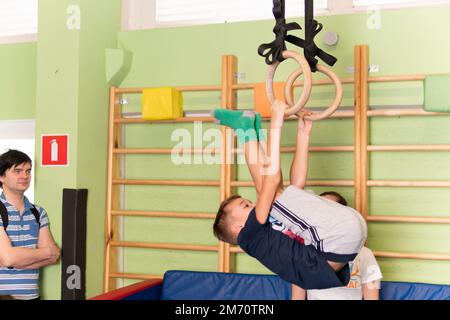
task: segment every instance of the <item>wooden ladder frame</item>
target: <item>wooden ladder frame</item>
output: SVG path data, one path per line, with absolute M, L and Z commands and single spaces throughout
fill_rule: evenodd
M 222 272 L 232 272 L 234 254 L 243 252 L 240 248 L 221 242 L 216 245 L 199 245 L 164 243 L 129 242 L 117 240 L 118 230 L 118 217 L 162 217 L 204 219 L 215 219 L 215 213 L 195 212 L 128 211 L 120 209 L 120 185 L 163 185 L 195 187 L 200 186 L 218 187 L 221 201 L 230 196 L 236 187 L 252 186 L 253 182 L 236 180 L 236 154 L 241 151 L 235 149 L 235 141 L 230 128 L 221 127 L 222 143 L 220 148 L 213 151 L 221 153 L 220 181 L 152 180 L 139 179 L 135 180 L 123 179 L 120 175 L 120 157 L 127 154 L 141 154 L 150 155 L 171 153 L 171 149 L 129 149 L 121 143 L 122 126 L 129 124 L 149 124 L 154 122 L 141 119 L 122 117 L 122 108 L 120 103 L 123 94 L 140 94 L 144 88 L 112 88 L 110 92 L 109 135 L 108 148 L 108 163 L 104 274 L 104 292 L 115 289 L 118 285 L 111 279 L 142 279 L 161 278 L 161 275 L 123 273 L 118 271 L 117 248 L 137 248 L 217 252 L 219 261 L 217 269 Z M 341 78 L 342 84 L 354 84 L 355 103 L 353 111 L 337 111 L 331 118 L 355 118 L 354 134 L 354 146 L 310 146 L 310 152 L 354 152 L 354 180 L 323 180 L 307 181 L 307 186 L 341 186 L 354 187 L 355 197 L 355 207 L 368 222 L 425 223 L 436 224 L 450 224 L 450 217 L 416 217 L 370 216 L 368 208 L 368 187 L 450 187 L 450 181 L 384 181 L 370 180 L 368 176 L 368 153 L 387 151 L 450 151 L 450 145 L 413 145 L 379 146 L 369 145 L 368 139 L 369 121 L 370 117 L 409 116 L 440 116 L 449 114 L 426 112 L 421 109 L 402 109 L 368 110 L 369 83 L 410 81 L 424 81 L 425 75 L 390 76 L 384 77 L 369 77 L 369 59 L 367 46 L 356 46 L 354 51 L 355 57 L 355 71 L 354 78 Z M 236 84 L 237 57 L 230 55 L 222 56 L 222 76 L 220 85 L 198 86 L 186 86 L 176 87 L 182 92 L 205 91 L 214 91 L 221 92 L 221 107 L 230 110 L 237 109 L 237 90 L 253 90 L 256 84 Z M 450 254 L 407 253 L 374 251 L 377 257 L 450 261 Z M 212 117 L 185 117 L 175 120 L 161 121 L 157 123 L 192 123 L 196 121 L 213 122 Z M 312 85 L 332 85 L 331 80 L 315 80 Z M 281 147 L 281 153 L 295 153 L 295 147 Z M 211 150 L 190 149 L 192 153 L 210 152 Z M 303 85 L 299 81 L 296 86 Z

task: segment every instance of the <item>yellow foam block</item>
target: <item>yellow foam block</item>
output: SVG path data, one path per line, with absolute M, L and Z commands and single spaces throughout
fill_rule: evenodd
M 262 117 L 271 117 L 271 105 L 268 98 L 267 99 L 265 83 L 259 83 L 254 86 L 254 109 L 261 114 Z M 286 102 L 284 97 L 285 93 L 285 82 L 274 82 L 274 94 L 277 100 L 281 101 Z
M 162 87 L 160 88 L 152 88 L 144 89 L 142 95 L 142 117 L 146 120 L 164 120 L 175 119 L 183 117 L 183 100 L 182 93 L 175 88 L 167 87 Z

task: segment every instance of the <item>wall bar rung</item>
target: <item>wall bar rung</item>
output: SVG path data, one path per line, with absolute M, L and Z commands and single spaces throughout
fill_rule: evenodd
M 182 86 L 174 87 L 178 90 L 182 92 L 189 92 L 208 91 L 219 91 L 221 90 L 221 86 L 217 85 L 206 85 L 204 86 Z M 142 93 L 144 89 L 148 89 L 146 88 L 117 88 L 115 93 L 122 94 L 138 94 Z
M 172 218 L 180 218 L 201 219 L 215 219 L 216 214 L 206 213 L 182 212 L 171 212 L 149 211 L 125 211 L 113 210 L 111 213 L 112 216 L 136 217 L 149 217 Z
M 152 120 L 147 120 L 140 118 L 123 118 L 117 117 L 119 118 L 115 118 L 114 123 L 119 124 L 159 124 L 166 123 L 164 124 L 179 123 L 183 123 L 204 122 L 214 122 L 215 120 L 214 118 L 210 117 L 184 117 L 175 119 L 165 120 L 160 120 L 156 121 Z
M 126 118 L 118 117 L 114 119 L 114 124 L 161 124 L 182 123 L 205 122 L 215 122 L 216 120 L 211 117 L 185 117 L 174 119 L 153 121 L 155 120 L 147 120 L 140 118 Z M 344 110 L 342 111 L 337 111 L 329 118 L 354 118 L 354 111 L 348 110 Z M 297 117 L 293 116 L 286 119 L 289 121 L 297 121 Z M 263 120 L 269 120 L 270 118 L 264 116 Z
M 371 145 L 367 147 L 367 151 L 373 152 L 380 151 L 450 151 L 450 145 Z
M 149 185 L 182 186 L 204 186 L 219 187 L 221 182 L 217 181 L 199 181 L 177 180 L 139 180 L 119 179 L 114 179 L 111 184 L 122 185 Z
M 353 152 L 354 150 L 354 146 L 311 146 L 309 149 L 310 152 Z M 295 153 L 296 149 L 295 147 L 281 147 L 280 149 L 281 153 Z M 242 149 L 233 149 L 232 152 L 236 154 L 244 154 L 244 150 Z
M 378 251 L 374 251 L 374 255 L 377 257 L 384 258 L 390 258 L 407 259 L 428 260 L 446 261 L 450 261 L 450 254 L 437 254 L 415 253 L 402 253 L 398 252 Z
M 218 245 L 196 245 L 182 244 L 160 243 L 139 242 L 119 241 L 111 241 L 110 244 L 113 247 L 141 248 L 146 249 L 152 249 L 175 250 L 198 251 L 210 251 L 217 252 L 219 249 Z
M 399 116 L 450 116 L 450 113 L 444 113 L 428 112 L 421 109 L 415 108 L 410 109 L 392 109 L 370 110 L 367 111 L 367 117 L 382 117 L 386 116 L 390 117 Z M 183 123 L 204 122 L 213 122 L 216 120 L 211 117 L 185 117 L 181 118 L 168 120 L 159 120 L 157 121 L 145 120 L 141 118 L 116 118 L 113 123 L 120 124 L 159 124 L 163 123 L 167 124 L 174 123 Z M 337 111 L 329 118 L 354 118 L 354 111 Z M 291 117 L 286 120 L 298 120 L 294 117 Z M 270 118 L 265 118 L 262 120 L 267 120 Z
M 353 152 L 354 150 L 354 146 L 311 146 L 309 149 L 310 152 Z M 282 152 L 290 152 L 294 153 L 295 152 L 295 148 L 282 148 Z
M 391 117 L 396 116 L 449 116 L 450 114 L 450 113 L 446 113 L 428 112 L 418 108 L 413 108 L 409 109 L 391 109 L 373 110 L 369 110 L 366 114 L 370 117 L 380 117 L 387 116 Z
M 352 180 L 338 180 L 334 181 L 330 180 L 310 180 L 306 182 L 306 186 L 330 186 L 335 187 L 339 186 L 346 187 L 350 187 L 354 186 L 354 181 Z M 232 181 L 231 184 L 232 187 L 253 187 L 254 185 L 252 181 Z M 291 183 L 288 181 L 284 181 L 284 185 L 287 186 Z
M 450 181 L 409 181 L 379 180 L 371 180 L 367 181 L 367 186 L 370 187 L 415 187 L 446 188 L 450 187 Z
M 146 280 L 159 279 L 163 279 L 163 275 L 157 275 L 143 274 L 123 273 L 110 273 L 109 278 L 127 279 Z
M 389 76 L 385 76 L 369 77 L 368 80 L 369 83 L 390 82 L 394 82 L 415 81 L 421 81 L 425 80 L 426 76 L 427 75 L 420 74 L 416 75 L 409 75 Z
M 180 152 L 187 154 L 210 154 L 219 153 L 220 149 L 179 149 L 179 150 L 174 148 L 170 149 L 154 149 L 151 148 L 147 149 L 143 148 L 137 149 L 138 148 L 133 149 L 129 148 L 123 148 L 119 149 L 114 149 L 113 152 L 115 154 L 137 154 L 146 155 L 144 154 L 153 155 L 169 155 L 174 152 L 178 154 Z
M 244 84 L 234 84 L 232 87 L 233 90 L 253 90 L 256 85 L 260 85 L 260 83 L 248 83 Z M 331 80 L 325 79 L 323 80 L 313 80 L 312 84 L 315 85 L 330 85 L 334 84 Z M 344 84 L 353 84 L 355 79 L 351 78 L 342 78 L 340 79 L 343 85 Z M 294 87 L 299 87 L 303 86 L 303 82 L 299 81 L 294 84 Z
M 450 224 L 450 217 L 424 217 L 402 216 L 376 216 L 372 215 L 367 217 L 367 221 L 372 222 L 383 222 L 406 223 L 413 223 L 434 224 Z

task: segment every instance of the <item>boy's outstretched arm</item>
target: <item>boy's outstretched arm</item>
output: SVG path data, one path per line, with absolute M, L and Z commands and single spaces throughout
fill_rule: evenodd
M 281 178 L 280 156 L 281 133 L 284 122 L 285 111 L 287 107 L 286 103 L 276 101 L 272 106 L 272 113 L 269 133 L 267 154 L 268 152 L 268 163 L 262 168 L 263 172 L 262 171 L 263 182 L 261 192 L 259 193 L 256 205 L 256 217 L 260 224 L 264 224 L 267 220 L 274 200 L 278 191 Z
M 307 179 L 308 165 L 309 149 L 310 135 L 312 128 L 312 122 L 307 120 L 306 121 L 303 117 L 298 119 L 297 140 L 296 150 L 293 161 L 291 166 L 290 177 L 290 184 L 297 187 L 297 188 L 304 189 Z M 310 112 L 304 114 L 308 116 Z

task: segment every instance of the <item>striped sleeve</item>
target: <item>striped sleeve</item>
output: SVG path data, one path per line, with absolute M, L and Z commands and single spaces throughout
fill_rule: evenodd
M 44 208 L 41 207 L 37 207 L 38 210 L 40 215 L 40 228 L 46 227 L 51 225 L 50 224 L 49 219 L 47 213 Z
M 1 216 L 0 217 L 0 227 L 3 227 L 3 220 Z

